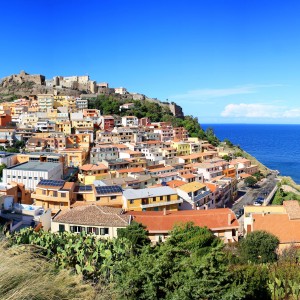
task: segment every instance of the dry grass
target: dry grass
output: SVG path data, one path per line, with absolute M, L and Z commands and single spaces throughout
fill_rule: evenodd
M 35 257 L 27 251 L 21 251 L 17 248 L 6 249 L 2 241 L 0 247 L 0 299 L 13 300 L 40 300 L 45 299 L 54 300 L 85 299 L 83 300 L 95 299 L 95 289 L 90 285 L 83 283 L 81 277 L 77 275 L 71 275 L 69 271 L 65 270 L 58 272 L 56 271 L 51 263 L 41 258 Z

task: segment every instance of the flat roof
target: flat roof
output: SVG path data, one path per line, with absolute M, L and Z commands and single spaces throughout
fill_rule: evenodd
M 48 171 L 55 168 L 59 165 L 58 163 L 48 162 L 30 161 L 28 162 L 27 162 L 17 165 L 7 168 L 7 169 L 11 170 L 15 170 L 32 171 Z

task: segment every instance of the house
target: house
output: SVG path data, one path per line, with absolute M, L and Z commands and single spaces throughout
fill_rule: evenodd
M 279 241 L 279 251 L 281 251 L 288 247 L 293 245 L 299 247 L 300 245 L 300 209 L 299 202 L 295 200 L 291 200 L 287 201 L 283 201 L 283 205 L 261 206 L 245 206 L 244 213 L 244 236 L 251 232 L 262 230 L 266 231 L 278 237 Z
M 103 179 L 107 177 L 109 173 L 109 169 L 106 165 L 99 163 L 97 164 L 87 164 L 83 165 L 79 168 L 80 170 L 78 176 L 78 181 L 86 185 L 88 184 L 92 184 L 95 180 L 99 180 Z
M 180 209 L 184 210 L 203 209 L 207 209 L 214 208 L 215 206 L 213 196 L 211 192 L 208 187 L 204 184 L 199 182 L 192 182 L 184 184 L 178 187 L 177 186 L 177 191 L 178 195 L 183 202 L 180 207 Z
M 118 148 L 112 145 L 109 145 L 106 144 L 102 145 L 97 145 L 92 148 L 90 154 L 90 160 L 92 164 L 95 164 L 102 161 L 103 160 L 113 160 L 118 158 L 119 157 L 118 152 Z
M 123 127 L 127 127 L 138 126 L 138 118 L 134 116 L 123 116 L 122 119 L 122 125 Z
M 107 207 L 102 207 L 95 205 L 80 205 L 64 211 L 60 211 L 53 217 L 51 225 L 51 232 L 61 232 L 66 231 L 76 233 L 84 232 L 93 234 L 100 238 L 111 239 L 117 237 L 117 229 L 126 227 L 130 224 L 131 220 L 131 216 L 128 214 L 123 214 L 123 210 L 119 208 Z
M 45 210 L 50 208 L 52 214 L 56 214 L 58 211 L 63 210 L 69 208 L 74 201 L 74 196 L 75 182 L 67 182 L 63 180 L 48 180 L 42 179 L 37 185 L 34 193 L 31 194 L 31 196 L 35 205 L 43 207 Z
M 157 187 L 141 189 L 136 190 L 132 189 L 127 189 L 123 191 L 124 205 L 124 209 L 128 211 L 134 210 L 137 211 L 153 211 L 151 210 L 157 211 L 165 209 L 170 210 L 178 210 L 178 204 L 182 203 L 182 200 L 178 198 L 177 192 L 173 189 L 167 186 Z
M 147 211 L 143 212 L 137 211 L 131 211 L 127 213 L 133 217 L 133 221 L 140 223 L 145 226 L 149 233 L 149 237 L 153 243 L 157 243 L 159 241 L 165 241 L 173 227 L 176 225 L 189 222 L 193 222 L 195 226 L 206 227 L 212 231 L 214 235 L 222 239 L 225 243 L 229 243 L 238 241 L 238 234 L 239 224 L 233 211 L 227 208 L 219 208 L 221 209 L 201 210 L 173 211 Z
M 115 120 L 114 122 L 114 117 L 110 115 L 103 115 L 105 116 L 100 116 L 99 121 L 100 119 L 100 129 L 105 130 L 109 130 L 114 128 Z

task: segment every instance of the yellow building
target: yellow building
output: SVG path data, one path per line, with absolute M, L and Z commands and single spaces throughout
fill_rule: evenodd
M 178 141 L 172 141 L 171 144 L 172 144 L 172 148 L 175 148 L 177 152 L 178 157 L 179 156 L 182 156 L 191 154 L 191 148 L 189 143 L 181 142 L 182 141 L 176 142 Z
M 87 158 L 88 152 L 85 150 L 84 150 L 77 148 L 70 148 L 68 149 L 58 150 L 57 152 L 61 154 L 65 154 L 67 158 L 67 165 L 70 167 L 81 167 L 85 162 Z
M 56 131 L 57 132 L 61 132 L 67 134 L 71 134 L 71 122 L 68 120 L 64 120 L 66 121 L 56 121 L 55 127 Z
M 80 169 L 78 176 L 78 181 L 86 185 L 91 184 L 96 180 L 100 180 L 108 177 L 109 173 L 109 168 L 105 165 L 100 163 L 98 164 L 86 164 L 81 166 Z
M 127 189 L 123 191 L 123 197 L 124 201 L 123 208 L 128 211 L 160 211 L 165 209 L 168 210 L 178 210 L 178 204 L 183 202 L 179 198 L 175 190 L 166 186 L 161 187 L 151 188 L 132 190 L 134 189 Z
M 30 195 L 33 200 L 34 204 L 38 206 L 42 206 L 45 210 L 50 208 L 52 213 L 52 214 L 56 214 L 60 209 L 65 209 L 70 208 L 71 204 L 73 204 L 75 183 L 73 182 L 66 182 L 63 180 L 41 180 L 37 186 L 35 192 Z
M 76 103 L 76 98 L 72 96 L 64 96 L 60 95 L 58 96 L 54 96 L 54 108 L 63 107 L 67 107 L 68 109 L 68 111 L 72 111 L 72 112 L 77 110 Z

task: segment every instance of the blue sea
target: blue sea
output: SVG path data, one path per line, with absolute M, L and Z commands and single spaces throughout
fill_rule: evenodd
M 256 158 L 270 169 L 277 170 L 284 176 L 291 176 L 296 183 L 300 184 L 300 125 L 280 125 L 240 124 L 200 124 L 204 130 L 209 127 L 213 128 L 216 135 L 221 141 L 227 138 L 234 144 L 239 146 L 247 152 Z

